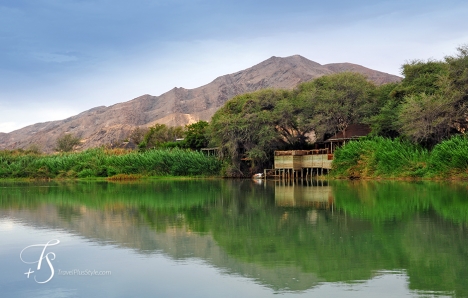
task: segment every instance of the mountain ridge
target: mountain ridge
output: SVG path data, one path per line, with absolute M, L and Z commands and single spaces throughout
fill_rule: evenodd
M 66 133 L 71 133 L 82 139 L 80 149 L 84 149 L 103 145 L 114 144 L 128 137 L 131 130 L 137 126 L 148 126 L 157 123 L 166 124 L 172 126 L 189 124 L 201 120 L 209 120 L 214 113 L 228 100 L 237 95 L 266 88 L 275 88 L 292 89 L 300 83 L 325 75 L 347 71 L 354 71 L 366 75 L 370 81 L 380 84 L 401 81 L 400 77 L 370 69 L 360 65 L 349 63 L 335 63 L 322 65 L 299 55 L 295 55 L 284 58 L 273 56 L 249 68 L 229 74 L 217 77 L 209 83 L 193 89 L 187 89 L 180 87 L 176 87 L 158 96 L 146 94 L 127 101 L 108 106 L 98 106 L 65 119 L 33 124 L 9 133 L 0 133 L 0 149 L 26 148 L 34 144 L 40 147 L 45 153 L 53 151 L 58 137 Z

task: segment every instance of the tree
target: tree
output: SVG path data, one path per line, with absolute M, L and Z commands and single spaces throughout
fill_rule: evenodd
M 447 56 L 444 61 L 413 61 L 403 66 L 404 79 L 399 87 L 395 89 L 395 93 L 402 98 L 401 103 L 397 110 L 398 116 L 398 123 L 402 134 L 415 142 L 421 143 L 427 147 L 431 147 L 455 133 L 465 132 L 468 126 L 468 46 L 457 48 L 458 54 L 454 56 Z
M 279 103 L 291 99 L 292 95 L 292 91 L 267 89 L 237 96 L 230 100 L 220 109 L 215 113 L 209 126 L 208 132 L 211 144 L 220 147 L 222 155 L 230 159 L 231 164 L 230 175 L 237 176 L 243 176 L 243 169 L 241 169 L 241 158 L 246 158 L 251 162 L 249 171 L 254 172 L 259 168 L 268 163 L 274 150 L 282 147 L 293 139 L 284 138 L 287 129 L 289 134 L 294 135 L 294 129 L 286 127 L 287 121 L 283 118 L 280 122 L 281 117 L 286 117 L 284 113 L 287 110 L 280 111 Z
M 69 134 L 64 134 L 57 139 L 56 144 L 56 150 L 62 152 L 69 152 L 73 150 L 76 145 L 80 144 L 80 138 L 73 136 L 75 135 Z
M 129 139 L 136 144 L 140 144 L 144 139 L 145 134 L 147 133 L 149 129 L 148 128 L 136 127 L 136 128 L 132 130 L 129 136 Z
M 399 83 L 390 83 L 379 86 L 377 92 L 377 105 L 378 109 L 376 113 L 369 118 L 366 122 L 371 125 L 371 134 L 375 136 L 382 136 L 392 138 L 398 137 L 400 135 L 399 116 L 398 111 L 403 99 L 400 97 L 395 96 L 397 90 L 400 85 Z
M 177 138 L 182 138 L 184 134 L 184 128 L 179 126 L 177 127 L 169 127 L 164 124 L 158 124 L 158 123 L 153 126 L 149 128 L 139 145 L 140 148 L 157 148 L 161 147 L 164 143 L 171 142 L 175 142 Z
M 454 56 L 449 56 L 445 57 L 445 60 L 448 65 L 447 86 L 445 90 L 446 96 L 450 98 L 450 100 L 455 107 L 456 113 L 453 118 L 453 126 L 458 132 L 465 133 L 468 128 L 468 44 L 456 48 L 458 53 Z
M 348 72 L 344 72 L 327 76 L 323 76 L 305 84 L 301 88 L 307 91 L 306 96 L 310 105 L 315 107 L 313 115 L 316 128 L 314 132 L 320 137 L 326 134 L 333 134 L 340 131 L 346 136 L 346 130 L 349 125 L 355 123 L 362 123 L 372 115 L 376 113 L 377 103 L 376 93 L 377 89 L 375 85 L 367 80 L 365 76 L 357 73 Z
M 26 148 L 26 152 L 34 154 L 41 154 L 41 150 L 39 146 L 36 144 L 32 144 L 30 145 Z
M 446 98 L 439 94 L 429 95 L 422 93 L 418 95 L 406 96 L 399 113 L 399 122 L 402 124 L 400 130 L 414 142 L 423 144 L 427 147 L 432 147 L 449 136 L 451 128 L 450 126 L 451 118 L 455 113 L 454 106 L 448 102 Z
M 209 123 L 201 120 L 197 122 L 186 126 L 186 128 L 184 140 L 185 146 L 193 150 L 199 150 L 208 146 L 208 140 L 206 134 L 207 128 Z

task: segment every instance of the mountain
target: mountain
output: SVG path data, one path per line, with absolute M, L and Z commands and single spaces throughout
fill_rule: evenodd
M 298 55 L 284 58 L 272 57 L 250 68 L 235 73 L 222 76 L 217 78 L 209 84 L 193 89 L 175 88 L 159 96 L 143 95 L 132 100 L 107 107 L 102 106 L 91 109 L 66 119 L 62 120 L 34 124 L 9 133 L 0 133 L 0 149 L 26 148 L 34 144 L 38 146 L 45 152 L 51 152 L 55 146 L 57 138 L 65 133 L 71 133 L 82 139 L 81 149 L 120 142 L 128 136 L 130 131 L 136 126 L 149 126 L 155 123 L 166 124 L 172 126 L 189 124 L 201 120 L 209 120 L 215 112 L 229 99 L 240 94 L 266 88 L 283 88 L 292 89 L 300 83 L 325 75 L 348 71 L 353 71 L 366 75 L 370 81 L 380 84 L 401 81 L 400 77 L 369 69 L 362 66 L 349 63 L 339 63 L 322 65 Z

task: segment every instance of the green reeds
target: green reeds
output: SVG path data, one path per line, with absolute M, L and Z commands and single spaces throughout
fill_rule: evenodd
M 176 149 L 151 150 L 143 152 L 115 152 L 98 148 L 76 153 L 68 153 L 53 155 L 15 154 L 6 151 L 0 152 L 0 178 L 65 178 L 110 177 L 121 174 L 126 175 L 135 174 L 149 176 L 212 176 L 220 174 L 221 163 L 217 158 L 206 156 L 199 152 L 174 148 Z
M 353 177 L 357 178 L 362 177 L 381 177 L 385 178 L 400 177 L 422 177 L 426 174 L 427 168 L 427 161 L 429 157 L 429 152 L 425 149 L 406 141 L 388 139 L 381 137 L 374 138 L 351 142 L 336 150 L 333 165 L 333 175 L 340 177 Z
M 332 174 L 337 177 L 365 177 L 373 178 L 377 177 L 388 178 L 404 178 L 415 177 L 438 178 L 468 178 L 468 137 L 461 135 L 453 137 L 438 144 L 429 153 L 429 151 L 409 142 L 396 139 L 394 140 L 378 137 L 351 142 L 340 148 L 335 153 Z
M 446 177 L 451 176 L 460 176 L 465 178 L 468 177 L 468 138 L 465 136 L 456 136 L 435 146 L 431 153 L 431 155 L 428 164 L 429 175 Z

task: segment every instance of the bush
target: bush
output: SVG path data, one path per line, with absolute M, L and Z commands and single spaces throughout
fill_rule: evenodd
M 65 134 L 63 135 L 57 139 L 56 143 L 57 147 L 56 150 L 60 152 L 68 152 L 72 151 L 74 147 L 78 145 L 80 143 L 80 139 L 76 137 L 71 134 Z

